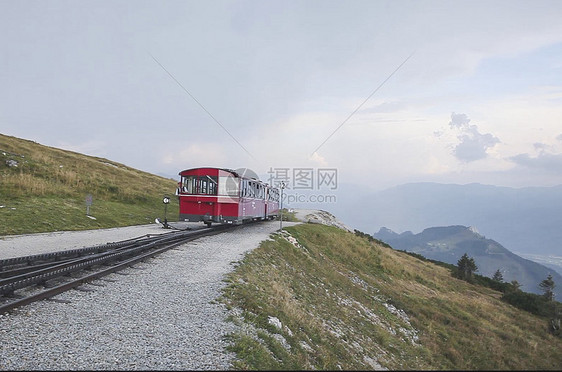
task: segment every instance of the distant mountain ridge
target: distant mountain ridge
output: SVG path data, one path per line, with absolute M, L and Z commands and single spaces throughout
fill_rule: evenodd
M 376 238 L 387 243 L 396 249 L 403 250 L 420 254 L 427 258 L 453 264 L 457 264 L 461 256 L 466 253 L 475 260 L 478 267 L 478 274 L 490 277 L 499 269 L 502 273 L 505 282 L 516 280 L 521 284 L 521 290 L 533 293 L 541 293 L 538 284 L 550 274 L 558 285 L 555 289 L 556 299 L 562 299 L 562 276 L 552 269 L 532 261 L 523 258 L 510 251 L 494 240 L 489 239 L 478 233 L 476 228 L 457 225 L 453 226 L 427 228 L 417 235 L 409 231 L 399 234 L 387 228 L 381 228 L 378 233 L 372 234 Z
M 490 236 L 512 251 L 526 254 L 557 255 L 562 254 L 562 186 L 514 188 L 493 186 L 473 183 L 464 185 L 431 183 L 408 183 L 377 192 L 363 192 L 355 188 L 346 188 L 342 185 L 338 203 L 332 206 L 331 211 L 340 217 L 346 224 L 368 232 L 375 232 L 384 226 L 398 232 L 407 231 L 419 232 L 429 226 L 449 226 L 453 225 L 474 226 L 485 236 Z

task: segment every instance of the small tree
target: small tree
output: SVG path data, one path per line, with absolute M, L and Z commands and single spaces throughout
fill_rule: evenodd
M 517 280 L 513 280 L 509 283 L 512 285 L 514 293 L 515 292 L 516 292 L 520 290 L 521 285 Z
M 503 276 L 500 270 L 498 269 L 495 273 L 492 279 L 497 282 L 503 283 L 502 282 L 504 281 Z
M 562 329 L 561 324 L 562 314 L 562 310 L 555 301 L 554 303 L 553 301 L 554 311 L 554 317 L 551 319 L 550 324 L 550 329 L 553 334 L 557 336 L 562 338 Z
M 546 279 L 541 282 L 539 286 L 544 293 L 543 296 L 548 302 L 546 306 L 552 306 L 552 312 L 553 316 L 550 320 L 549 328 L 552 333 L 558 336 L 562 337 L 561 320 L 561 313 L 556 302 L 554 300 L 555 295 L 554 292 L 555 284 L 551 274 L 549 274 Z
M 540 283 L 539 286 L 544 293 L 544 297 L 549 301 L 553 301 L 554 299 L 554 292 L 555 284 L 552 278 L 552 274 L 549 274 L 547 278 Z
M 465 253 L 459 260 L 457 263 L 457 278 L 471 282 L 472 280 L 472 276 L 474 272 L 478 271 L 478 269 L 473 258 L 471 258 Z

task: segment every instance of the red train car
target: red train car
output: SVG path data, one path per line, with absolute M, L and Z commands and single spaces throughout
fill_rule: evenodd
M 260 181 L 255 174 L 251 176 L 234 170 L 209 167 L 205 168 L 196 168 L 185 170 L 179 173 L 181 177 L 176 194 L 179 198 L 179 221 L 197 222 L 201 221 L 210 226 L 213 222 L 225 224 L 241 224 L 248 221 L 270 219 L 277 217 L 279 210 L 279 190 Z

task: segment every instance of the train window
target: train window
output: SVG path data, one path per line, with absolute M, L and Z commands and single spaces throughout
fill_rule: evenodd
M 221 176 L 218 183 L 218 194 L 228 196 L 235 197 L 239 196 L 240 189 L 239 184 L 239 178 L 231 177 L 232 176 L 227 177 Z
M 199 179 L 199 194 L 216 195 L 217 193 L 217 177 L 207 176 L 201 176 Z
M 181 192 L 191 194 L 196 194 L 217 195 L 218 188 L 217 181 L 217 177 L 211 176 L 182 176 L 182 185 Z
M 277 189 L 270 189 L 270 200 L 273 201 L 279 201 L 279 194 Z
M 218 187 L 217 177 L 215 176 L 204 176 L 207 178 L 208 182 L 208 190 L 207 194 L 212 195 L 217 195 Z
M 186 193 L 193 194 L 197 193 L 197 177 L 195 176 L 186 176 L 182 177 L 182 192 Z
M 199 193 L 203 194 L 207 194 L 207 188 L 208 182 L 207 180 L 203 178 L 204 179 L 200 179 L 199 184 Z

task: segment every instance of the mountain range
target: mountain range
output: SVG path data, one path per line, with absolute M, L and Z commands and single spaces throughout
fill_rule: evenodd
M 337 203 L 324 207 L 340 217 L 346 224 L 367 232 L 376 232 L 383 226 L 398 232 L 411 231 L 415 233 L 429 227 L 459 225 L 476 227 L 483 235 L 492 237 L 513 252 L 532 255 L 562 255 L 562 185 L 551 187 L 512 188 L 478 184 L 469 184 L 409 183 L 378 191 L 366 192 L 352 185 L 340 184 Z
M 562 276 L 552 269 L 521 257 L 513 253 L 494 240 L 488 239 L 479 233 L 474 227 L 457 226 L 435 227 L 424 229 L 421 233 L 415 234 L 409 231 L 399 234 L 387 228 L 382 228 L 373 236 L 397 249 L 417 253 L 427 258 L 456 265 L 461 256 L 465 253 L 474 259 L 478 268 L 477 274 L 492 277 L 498 268 L 503 276 L 504 281 L 509 282 L 516 279 L 520 284 L 523 291 L 541 294 L 538 284 L 550 274 L 558 285 L 555 289 L 556 299 L 562 298 Z

